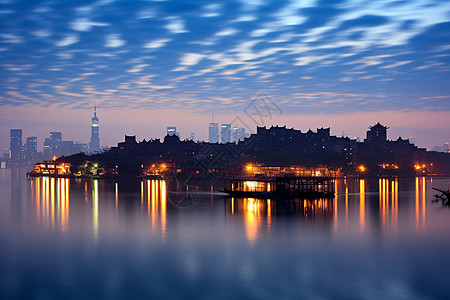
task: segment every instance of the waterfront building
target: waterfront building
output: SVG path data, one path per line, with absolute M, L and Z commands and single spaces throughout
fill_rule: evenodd
M 231 142 L 231 124 L 222 124 L 221 126 L 221 130 L 220 135 L 221 143 L 223 143 L 223 144 Z
M 31 177 L 37 176 L 50 176 L 63 177 L 67 177 L 71 176 L 71 174 L 70 170 L 71 164 L 69 163 L 64 163 L 53 161 L 45 161 L 41 163 L 36 163 L 34 169 L 29 173 L 26 174 L 29 176 L 33 176 Z
M 93 152 L 98 152 L 100 149 L 99 127 L 99 119 L 96 114 L 96 106 L 94 106 L 94 115 L 91 120 L 92 124 L 91 125 L 91 132 L 90 147 L 90 151 Z

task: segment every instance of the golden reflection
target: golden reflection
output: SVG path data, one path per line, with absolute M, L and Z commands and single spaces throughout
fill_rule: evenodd
M 144 183 L 145 182 L 141 181 L 141 212 L 143 215 L 143 209 L 144 193 Z
M 282 214 L 295 215 L 303 219 L 309 219 L 320 222 L 324 221 L 328 224 L 332 225 L 335 208 L 333 204 L 334 199 L 275 199 L 265 199 L 243 198 L 228 198 L 226 201 L 226 213 L 232 216 L 242 217 L 244 222 L 245 235 L 248 243 L 253 246 L 259 240 L 262 233 L 271 231 L 279 211 Z
M 258 220 L 259 214 L 258 210 L 259 206 L 259 201 L 255 199 L 251 198 L 248 198 L 244 199 L 244 207 L 248 207 L 247 208 L 244 215 L 245 225 L 247 240 L 251 246 L 255 244 L 258 237 Z
M 381 222 L 381 226 L 383 230 L 385 229 L 386 221 L 386 193 L 385 180 L 387 179 L 379 179 L 379 206 Z
M 395 187 L 394 191 L 395 203 L 395 213 L 394 211 L 395 219 L 395 228 L 397 231 L 398 227 L 398 191 L 398 181 L 399 180 L 395 179 L 395 183 L 394 187 Z
M 335 231 L 338 227 L 338 191 L 338 184 L 337 180 L 334 181 L 335 187 L 335 192 L 336 190 L 335 196 L 333 200 L 333 213 L 334 227 Z
M 166 231 L 166 225 L 167 221 L 166 216 L 167 211 L 166 213 L 167 207 L 166 209 L 167 201 L 167 192 L 166 181 L 160 181 L 161 197 L 161 232 L 162 240 L 165 241 Z
M 86 180 L 85 185 L 85 202 L 88 202 L 88 184 Z
M 415 179 L 415 217 L 416 231 L 420 230 L 419 229 L 419 210 L 420 212 L 419 203 L 419 179 L 417 176 Z
M 233 198 L 231 198 L 231 213 L 234 214 L 234 205 L 235 199 Z
M 364 232 L 365 228 L 365 181 L 364 179 L 360 179 L 360 228 L 361 232 Z
M 155 191 L 155 180 L 151 180 L 151 199 L 148 200 L 151 201 L 151 205 L 152 209 L 151 208 L 152 214 L 152 231 L 154 231 L 156 230 L 157 212 L 157 201 Z
M 152 232 L 158 231 L 158 217 L 160 220 L 160 224 L 161 237 L 164 243 L 166 238 L 167 226 L 167 184 L 165 180 L 153 180 L 147 179 L 145 186 L 142 182 L 142 188 L 144 185 L 147 190 L 146 192 L 147 202 L 147 212 L 149 224 L 151 220 L 151 228 Z
M 50 178 L 50 201 L 51 209 L 50 211 L 51 215 L 50 219 L 51 221 L 51 225 L 52 229 L 54 229 L 55 223 L 55 178 Z
M 41 198 L 40 200 L 41 192 L 40 186 L 41 184 L 41 179 L 40 177 L 36 177 L 36 182 L 35 180 L 36 188 L 36 217 L 38 225 L 40 222 L 40 208 L 41 210 L 40 204 Z
M 345 191 L 345 224 L 347 228 L 348 226 L 348 203 L 349 197 L 348 186 L 346 186 Z
M 44 185 L 43 187 L 44 191 L 43 208 L 43 217 L 44 225 L 48 225 L 48 221 L 47 218 L 49 214 L 48 212 L 49 202 L 49 179 L 48 177 L 44 177 Z
M 59 177 L 58 182 L 61 187 L 60 199 L 61 217 L 61 231 L 63 232 L 67 231 L 68 227 L 69 213 L 69 190 L 70 180 L 67 178 L 60 178 Z
M 147 206 L 148 212 L 147 214 L 150 219 L 150 204 L 151 198 L 150 194 L 151 192 L 150 183 L 151 185 L 150 180 L 147 180 Z
M 115 186 L 115 196 L 116 212 L 116 216 L 118 212 L 118 184 L 116 181 Z
M 35 202 L 36 208 L 36 222 L 54 230 L 59 228 L 62 232 L 66 232 L 68 227 L 69 211 L 69 178 L 59 178 L 37 177 L 31 181 L 33 194 L 32 197 L 37 201 Z
M 98 239 L 99 230 L 98 225 L 98 200 L 99 202 L 98 195 L 98 180 L 94 180 L 92 195 L 93 203 L 93 227 L 94 239 Z
M 379 212 L 381 227 L 383 231 L 388 228 L 393 231 L 396 231 L 398 228 L 398 179 L 393 180 L 385 179 L 379 179 Z
M 425 177 L 422 177 L 422 229 L 425 230 L 426 224 L 426 181 Z

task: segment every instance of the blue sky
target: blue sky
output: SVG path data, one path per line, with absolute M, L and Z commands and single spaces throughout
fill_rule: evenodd
M 450 111 L 450 1 L 425 0 L 395 1 L 320 0 L 316 1 L 269 1 L 251 0 L 229 1 L 120 1 L 109 0 L 93 1 L 24 1 L 0 0 L 0 103 L 4 115 L 19 108 L 37 111 L 46 110 L 55 112 L 59 109 L 90 110 L 95 100 L 103 110 L 171 110 L 175 112 L 187 109 L 193 114 L 210 114 L 211 110 L 228 115 L 239 114 L 251 98 L 264 91 L 275 99 L 286 114 L 351 114 L 388 111 L 441 113 Z M 8 139 L 7 130 L 13 126 L 43 126 L 38 115 L 25 125 L 2 122 L 1 140 Z M 178 119 L 180 127 L 190 122 Z M 168 115 L 168 123 L 174 123 Z

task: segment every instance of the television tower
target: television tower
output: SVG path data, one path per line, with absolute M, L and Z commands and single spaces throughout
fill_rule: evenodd
M 99 129 L 99 124 L 98 126 L 99 120 L 96 114 L 96 104 L 94 107 L 94 115 L 91 120 L 92 124 L 91 125 L 91 136 L 89 148 L 90 148 L 90 152 L 98 152 L 100 149 Z

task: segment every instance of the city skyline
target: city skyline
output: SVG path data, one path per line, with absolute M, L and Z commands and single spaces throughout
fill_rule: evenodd
M 340 136 L 344 135 L 356 139 L 363 140 L 366 129 L 371 125 L 366 125 L 359 128 L 353 128 L 350 132 L 329 126 L 321 126 L 319 122 L 315 122 L 316 126 L 304 126 L 302 129 L 294 126 L 281 125 L 272 123 L 262 125 L 267 127 L 276 126 L 285 126 L 306 132 L 310 129 L 314 130 L 315 128 L 330 127 L 333 135 Z M 144 132 L 138 126 L 135 131 L 126 131 L 121 135 L 116 133 L 117 139 L 109 139 L 109 143 L 101 144 L 101 148 L 113 146 L 123 138 L 123 135 L 134 135 L 138 136 L 138 140 L 159 138 L 161 139 L 168 134 L 168 128 L 178 128 L 175 126 L 167 126 L 161 125 L 162 131 L 153 135 Z M 442 143 L 424 145 L 416 142 L 417 135 L 411 135 L 411 130 L 409 136 L 407 131 L 400 128 L 393 127 L 389 123 L 380 122 L 392 127 L 387 139 L 394 140 L 400 137 L 412 140 L 414 144 L 422 148 L 431 149 L 435 147 L 440 147 L 450 142 L 450 139 L 442 139 Z M 196 141 L 209 141 L 207 124 L 201 124 L 201 127 L 186 127 L 186 130 L 177 131 L 176 133 L 182 140 L 187 139 L 191 139 L 193 133 Z M 47 131 L 44 128 L 41 134 L 33 134 L 30 132 L 37 132 L 24 128 L 17 128 L 23 131 L 23 140 L 29 137 L 33 137 L 37 138 L 37 150 L 42 152 L 45 148 L 45 143 L 49 136 L 56 131 Z M 70 134 L 67 140 L 88 145 L 86 147 L 90 148 L 90 133 L 77 135 L 86 137 L 79 139 L 71 138 Z M 0 142 L 3 146 L 2 153 L 10 151 L 9 132 L 13 128 L 9 128 L 7 139 Z M 221 125 L 228 125 L 221 123 L 216 123 L 218 127 L 218 142 L 222 144 L 221 135 Z M 231 141 L 234 141 L 234 134 L 240 134 L 234 131 L 240 127 L 232 127 Z M 187 128 L 200 128 L 199 132 L 192 132 Z M 256 126 L 254 130 L 247 133 L 250 134 L 256 132 Z M 359 131 L 360 135 L 351 134 Z M 245 135 L 245 128 L 239 128 L 243 130 Z M 106 134 L 103 130 L 102 134 Z M 67 137 L 66 133 L 64 136 Z M 102 139 L 104 138 L 100 135 Z
M 416 143 L 423 148 L 438 145 L 448 141 L 450 88 L 448 84 L 450 31 L 450 4 L 446 1 L 240 1 L 228 1 L 224 3 L 186 1 L 153 1 L 130 3 L 109 0 L 82 4 L 35 1 L 3 1 L 0 5 L 0 74 L 4 80 L 0 84 L 0 150 L 6 150 L 9 128 L 23 128 L 26 135 L 44 136 L 49 131 L 63 131 L 70 140 L 88 141 L 88 131 L 82 130 L 85 120 L 91 117 L 90 109 L 95 101 L 102 112 L 102 144 L 112 145 L 124 134 L 136 134 L 143 138 L 162 137 L 166 126 L 174 125 L 183 128 L 182 135 L 197 131 L 197 139 L 206 140 L 208 133 L 203 124 L 209 123 L 209 114 L 213 109 L 220 118 L 220 123 L 230 124 L 261 91 L 266 92 L 283 111 L 282 117 L 269 120 L 263 125 L 285 125 L 306 130 L 310 127 L 328 127 L 361 137 L 367 125 L 379 121 L 390 126 L 393 135 L 416 136 Z M 255 130 L 257 124 L 248 124 L 248 131 Z

